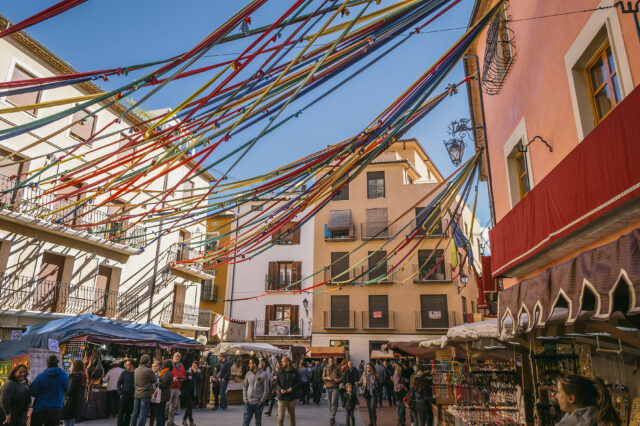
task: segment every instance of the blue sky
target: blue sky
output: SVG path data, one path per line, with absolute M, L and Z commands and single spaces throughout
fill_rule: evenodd
M 136 64 L 173 56 L 189 49 L 213 31 L 246 3 L 242 1 L 202 0 L 183 0 L 179 2 L 166 0 L 90 0 L 78 7 L 28 29 L 29 33 L 80 71 L 85 71 Z M 466 26 L 474 0 L 462 0 L 459 4 L 385 58 L 293 121 L 262 139 L 233 171 L 232 176 L 242 178 L 265 172 L 358 133 L 445 52 L 465 30 L 456 28 Z M 447 99 L 408 133 L 406 137 L 417 137 L 445 176 L 454 170 L 442 141 L 447 138 L 446 127 L 451 120 L 469 116 L 466 88 L 462 87 L 458 94 Z M 177 105 L 214 74 L 203 74 L 170 84 L 144 104 L 145 109 L 154 109 Z M 31 0 L 16 2 L 2 2 L 0 13 L 17 22 L 53 4 L 55 0 Z M 231 59 L 248 45 L 246 39 L 214 47 L 196 66 L 203 66 Z M 284 12 L 291 2 L 283 0 L 271 0 L 252 17 L 252 27 L 268 24 Z M 486 226 L 490 218 L 486 185 L 482 183 L 477 214 L 481 225 Z M 339 77 L 291 105 L 288 110 L 291 114 L 340 79 Z M 443 81 L 443 87 L 464 78 L 462 64 Z M 230 148 L 244 142 L 262 128 L 258 125 L 254 130 L 231 140 Z M 127 82 L 125 78 L 114 77 L 108 82 L 99 84 L 107 89 L 117 87 Z M 372 5 L 370 11 L 396 2 L 383 0 L 380 6 Z M 468 145 L 465 160 L 473 153 Z

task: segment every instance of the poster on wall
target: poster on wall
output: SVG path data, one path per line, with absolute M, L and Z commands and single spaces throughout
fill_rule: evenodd
M 269 335 L 274 336 L 288 336 L 290 333 L 290 321 L 282 321 L 270 320 L 269 323 Z
M 231 342 L 244 341 L 246 336 L 246 323 L 238 321 L 231 320 L 219 314 L 215 314 L 215 318 L 211 330 L 211 337 L 217 337 L 220 341 Z
M 442 317 L 442 311 L 429 311 L 428 314 L 429 319 L 435 320 L 433 319 L 441 319 Z
M 62 358 L 60 353 L 52 352 L 47 349 L 43 348 L 31 348 L 28 350 L 30 367 L 29 372 L 29 381 L 33 381 L 38 374 L 43 371 L 47 368 L 46 364 L 46 360 L 49 355 L 53 354 L 57 356 L 59 360 L 59 365 L 62 365 Z

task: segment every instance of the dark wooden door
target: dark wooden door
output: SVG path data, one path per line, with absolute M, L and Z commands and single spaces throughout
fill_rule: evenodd
M 331 297 L 331 327 L 349 327 L 349 295 L 335 295 Z
M 449 329 L 449 324 L 447 300 L 447 295 L 420 295 L 421 309 L 421 328 L 436 328 Z
M 369 326 L 372 328 L 389 328 L 388 296 L 387 295 L 369 295 Z

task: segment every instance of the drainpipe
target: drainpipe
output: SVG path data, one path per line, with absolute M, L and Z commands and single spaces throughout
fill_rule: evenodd
M 147 323 L 151 323 L 151 319 L 153 306 L 154 296 L 156 289 L 156 283 L 158 271 L 158 262 L 160 257 L 161 247 L 161 235 L 156 241 L 156 252 L 153 269 L 153 274 L 151 282 L 149 286 L 149 290 L 150 296 L 149 301 L 149 305 L 147 317 Z M 167 189 L 168 183 L 168 174 L 165 174 L 164 178 L 163 189 L 163 193 L 165 193 Z M 162 226 L 164 218 L 164 214 L 160 221 L 160 225 L 159 227 L 161 233 L 163 228 Z M 164 210 L 165 202 L 163 201 L 161 208 Z

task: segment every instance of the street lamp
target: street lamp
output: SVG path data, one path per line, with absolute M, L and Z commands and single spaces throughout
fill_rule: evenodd
M 451 160 L 454 166 L 458 166 L 461 162 L 463 158 L 465 146 L 466 146 L 465 142 L 461 139 L 454 137 L 448 141 L 444 141 L 444 144 L 447 150 Z
M 451 121 L 447 127 L 447 133 L 452 137 L 447 141 L 443 141 L 452 162 L 454 166 L 458 166 L 462 161 L 466 144 L 464 140 L 467 137 L 471 138 L 471 132 L 482 127 L 472 127 L 470 118 L 462 118 L 460 119 Z
M 460 272 L 459 278 L 461 285 L 458 286 L 458 294 L 460 294 L 465 287 L 466 289 L 466 286 L 469 280 L 469 276 L 467 276 L 464 272 Z
M 162 269 L 161 273 L 163 281 L 166 283 L 169 281 L 170 281 L 172 275 L 170 267 L 167 265 Z

